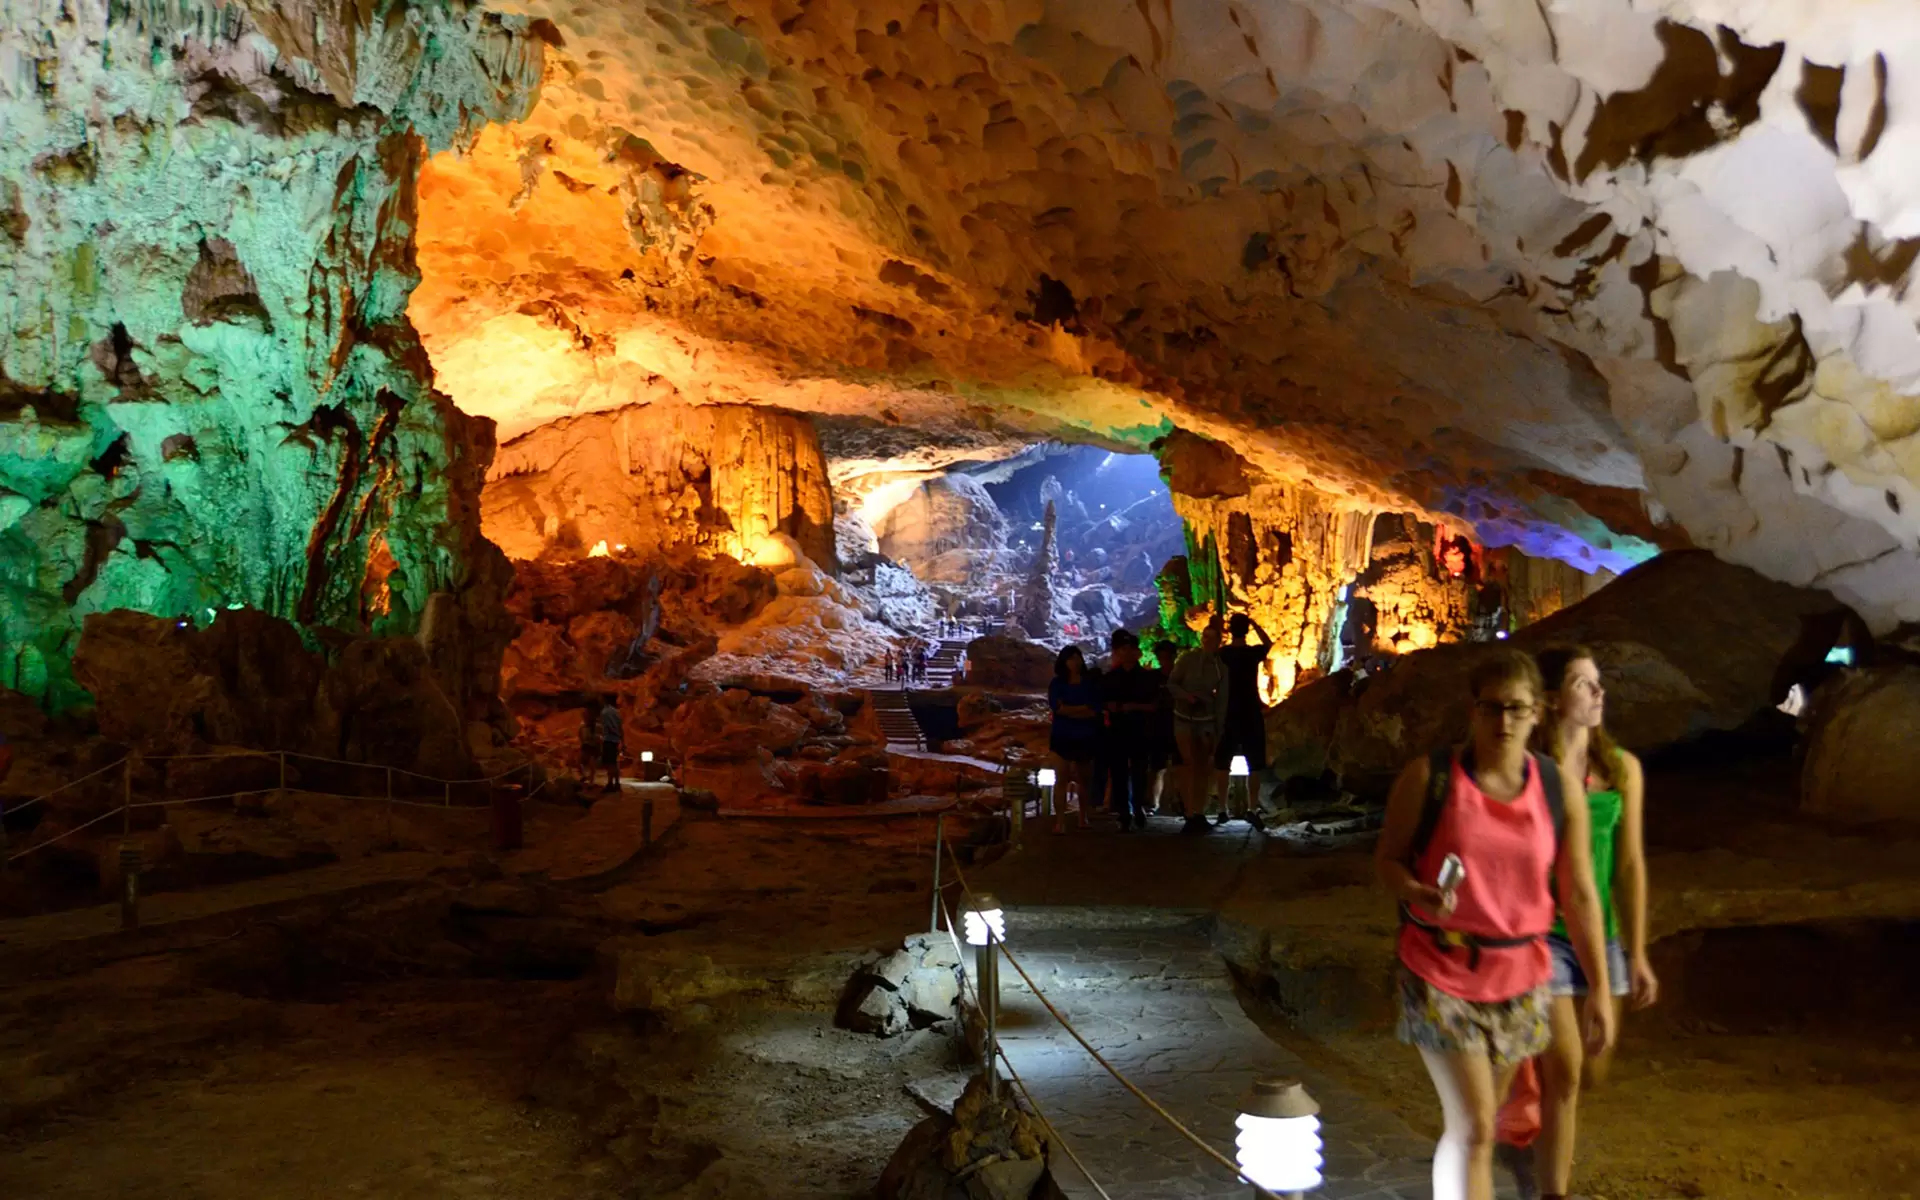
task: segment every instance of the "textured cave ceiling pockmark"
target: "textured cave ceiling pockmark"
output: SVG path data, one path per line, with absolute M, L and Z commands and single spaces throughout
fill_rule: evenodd
M 983 458 L 980 443 L 1058 437 L 1140 449 L 1173 426 L 1223 441 L 1273 479 L 1318 490 L 1332 506 L 1412 509 L 1530 552 L 1611 570 L 1688 540 L 1784 580 L 1829 587 L 1882 627 L 1920 618 L 1920 294 L 1920 5 L 1756 0 L 962 0 L 514 0 L 548 49 L 540 101 L 526 121 L 487 127 L 469 152 L 437 155 L 422 176 L 419 248 L 425 280 L 412 305 L 444 390 L 511 436 L 561 416 L 664 398 L 773 404 L 842 422 L 931 431 L 917 458 L 891 465 L 873 437 L 835 480 Z

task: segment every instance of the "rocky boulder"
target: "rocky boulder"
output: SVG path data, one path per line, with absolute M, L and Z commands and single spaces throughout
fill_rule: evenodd
M 1802 805 L 1805 811 L 1843 822 L 1920 821 L 1920 746 L 1913 735 L 1920 726 L 1920 667 L 1902 666 L 1846 671 L 1818 691 L 1809 718 L 1801 785 Z
M 1777 583 L 1700 551 L 1679 551 L 1650 560 L 1594 595 L 1516 633 L 1506 645 L 1532 651 L 1563 641 L 1584 644 L 1594 651 L 1608 688 L 1608 726 L 1625 746 L 1642 751 L 1682 742 L 1711 730 L 1735 730 L 1782 699 L 1780 680 L 1808 655 L 1824 655 L 1840 606 L 1830 596 Z M 1269 751 L 1281 774 L 1315 775 L 1329 767 L 1361 794 L 1379 793 L 1405 760 L 1465 736 L 1470 702 L 1466 682 L 1476 665 L 1499 650 L 1499 644 L 1453 644 L 1403 655 L 1356 685 L 1346 673 L 1301 688 L 1268 714 Z
M 292 751 L 409 769 L 440 777 L 466 777 L 475 772 L 466 722 L 417 638 L 354 638 L 338 641 L 329 660 L 306 648 L 292 624 L 253 610 L 222 611 L 205 630 L 175 620 L 120 610 L 88 615 L 73 662 L 76 679 L 94 695 L 96 719 L 104 736 L 151 754 L 180 754 L 217 746 Z
M 881 554 L 910 568 L 917 577 L 926 582 L 969 584 L 979 568 L 992 560 L 1005 544 L 1008 522 L 981 483 L 965 475 L 951 474 L 927 481 L 884 515 L 875 529 Z
M 888 1037 L 913 1028 L 924 1028 L 957 1018 L 960 993 L 960 962 L 951 938 L 945 933 L 908 935 L 902 948 L 862 962 L 856 969 L 843 996 L 835 1023 L 854 1031 Z
M 973 640 L 967 647 L 970 670 L 969 682 L 980 687 L 1044 691 L 1053 679 L 1054 652 L 1037 643 L 999 635 L 990 635 Z
M 1099 632 L 1106 632 L 1121 626 L 1122 618 L 1119 602 L 1112 588 L 1104 584 L 1097 584 L 1083 589 L 1072 597 L 1071 604 L 1074 611 L 1082 617 Z
M 1036 1200 L 1061 1194 L 1048 1173 L 1047 1148 L 1041 1123 L 1017 1104 L 1010 1088 L 1001 1088 L 997 1098 L 988 1095 L 985 1079 L 978 1076 L 969 1082 L 950 1116 L 931 1116 L 910 1131 L 883 1171 L 876 1193 L 881 1200 Z

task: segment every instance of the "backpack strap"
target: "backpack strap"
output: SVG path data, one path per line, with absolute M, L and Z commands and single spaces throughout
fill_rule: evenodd
M 1557 760 L 1538 753 L 1532 755 L 1535 769 L 1539 773 L 1545 798 L 1552 820 L 1557 858 L 1559 846 L 1563 839 L 1566 811 L 1563 783 Z
M 1424 797 L 1423 805 L 1410 847 L 1409 864 L 1417 863 L 1424 854 L 1434 835 L 1448 797 L 1453 755 L 1452 747 L 1439 747 L 1429 754 L 1429 782 Z

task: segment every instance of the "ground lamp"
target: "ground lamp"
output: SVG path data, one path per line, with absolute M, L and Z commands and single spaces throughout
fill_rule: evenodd
M 985 1027 L 984 1068 L 990 1096 L 997 1094 L 996 1050 L 998 997 L 997 945 L 1004 940 L 1005 930 L 1004 915 L 998 901 L 989 894 L 971 896 L 971 903 L 962 916 L 966 943 L 976 948 L 976 984 Z
M 1229 812 L 1231 812 L 1237 799 L 1239 809 L 1243 812 L 1251 812 L 1250 795 L 1250 769 L 1248 759 L 1243 755 L 1234 755 L 1230 761 L 1229 772 L 1228 796 Z
M 1053 768 L 1043 767 L 1037 773 L 1036 780 L 1041 793 L 1040 814 L 1044 816 L 1054 816 L 1054 804 L 1057 775 Z
M 1297 1079 L 1257 1080 L 1241 1103 L 1241 1112 L 1237 1119 L 1236 1157 L 1244 1180 L 1268 1192 L 1295 1197 L 1322 1185 L 1322 1141 L 1320 1135 L 1319 1106 Z

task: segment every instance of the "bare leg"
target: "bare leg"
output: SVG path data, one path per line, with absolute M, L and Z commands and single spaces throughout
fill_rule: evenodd
M 1535 1145 L 1535 1163 L 1542 1193 L 1549 1195 L 1566 1194 L 1570 1184 L 1576 1141 L 1578 1099 L 1582 1074 L 1583 1044 L 1574 998 L 1555 995 L 1550 1010 L 1552 1046 L 1537 1059 L 1541 1078 L 1541 1130 Z
M 1421 1053 L 1442 1104 L 1445 1127 L 1434 1154 L 1432 1181 L 1433 1200 L 1493 1200 L 1492 1160 L 1498 1103 L 1512 1079 L 1514 1067 L 1505 1067 L 1496 1072 L 1485 1052 L 1444 1053 L 1423 1049 Z

